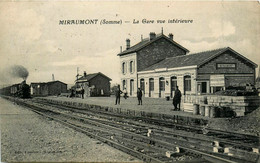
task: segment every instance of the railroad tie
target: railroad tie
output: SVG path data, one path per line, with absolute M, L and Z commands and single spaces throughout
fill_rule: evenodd
M 213 147 L 213 152 L 216 153 L 223 153 L 224 151 L 225 150 L 221 147 Z
M 175 147 L 173 151 L 166 151 L 166 157 L 170 158 L 171 157 L 179 153 L 180 153 L 180 148 L 179 147 Z
M 252 151 L 255 153 L 259 154 L 259 148 L 252 148 Z
M 152 129 L 148 129 L 147 136 L 148 137 L 150 137 L 152 133 Z
M 219 141 L 213 141 L 212 145 L 216 147 L 220 147 Z

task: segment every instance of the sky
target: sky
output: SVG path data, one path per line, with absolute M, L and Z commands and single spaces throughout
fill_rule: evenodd
M 0 33 L 0 85 L 17 83 L 23 80 L 20 78 L 15 78 L 8 74 L 8 69 L 14 65 L 20 65 L 26 68 L 29 73 L 26 83 L 35 82 L 46 82 L 52 80 L 52 73 L 55 77 L 55 80 L 59 80 L 68 84 L 73 84 L 76 78 L 77 70 L 79 66 L 79 73 L 82 75 L 84 71 L 91 73 L 101 72 L 112 79 L 111 84 L 120 83 L 120 66 L 118 54 L 121 46 L 125 49 L 127 37 L 131 40 L 131 46 L 137 43 L 141 40 L 141 36 L 148 37 L 150 32 L 161 33 L 162 26 L 165 35 L 172 33 L 174 36 L 174 40 L 193 53 L 225 47 L 230 47 L 260 66 L 260 56 L 259 52 L 260 42 L 260 3 L 256 2 L 183 2 L 176 1 L 172 2 L 160 1 L 162 2 L 142 2 L 138 1 L 118 2 L 62 1 L 47 2 L 41 1 L 25 1 L 21 2 L 3 1 L 0 4 L 0 20 L 1 24 Z M 59 25 L 59 20 L 87 20 L 90 19 L 98 19 L 98 24 L 78 25 Z M 193 20 L 193 23 L 185 23 L 143 24 L 142 19 L 151 20 L 161 20 L 178 19 Z M 109 20 L 122 20 L 122 24 L 106 24 L 100 25 L 100 21 L 104 19 Z M 139 24 L 133 24 L 133 19 L 141 21 Z M 124 22 L 129 20 L 129 24 Z

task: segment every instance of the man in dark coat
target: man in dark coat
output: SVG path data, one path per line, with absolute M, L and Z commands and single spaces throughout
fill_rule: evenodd
M 115 105 L 119 104 L 120 106 L 120 94 L 124 93 L 120 90 L 120 85 L 118 85 L 118 87 L 115 92 L 116 100 Z
M 82 95 L 82 99 L 84 99 L 84 95 L 85 91 L 82 87 L 81 93 Z
M 173 100 L 174 110 L 180 110 L 180 108 L 181 96 L 182 96 L 181 92 L 178 88 L 178 86 L 176 86 L 176 88 Z M 179 107 L 177 107 L 178 105 Z
M 142 91 L 139 87 L 137 93 L 138 101 L 138 105 L 142 105 Z

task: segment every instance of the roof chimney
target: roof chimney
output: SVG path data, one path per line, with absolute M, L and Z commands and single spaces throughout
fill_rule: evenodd
M 86 71 L 84 71 L 84 77 L 88 76 L 87 75 Z
M 168 33 L 170 34 L 168 35 L 171 40 L 173 40 L 173 34 L 172 33 Z
M 120 46 L 120 54 L 122 51 L 122 46 Z
M 127 51 L 130 47 L 130 39 L 126 39 L 126 49 Z
M 150 32 L 150 40 L 153 40 L 156 36 L 157 35 L 153 32 Z

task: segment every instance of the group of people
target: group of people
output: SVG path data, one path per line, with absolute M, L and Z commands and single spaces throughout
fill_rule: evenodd
M 120 89 L 120 85 L 119 84 L 115 92 L 116 99 L 115 104 L 116 106 L 117 104 L 120 105 L 120 100 L 121 94 L 124 93 L 124 96 L 123 96 L 126 100 L 128 98 L 127 93 L 125 88 L 123 91 L 123 93 Z M 142 91 L 139 87 L 137 93 L 138 101 L 138 105 L 142 105 Z
M 84 95 L 85 91 L 83 88 L 79 91 L 72 89 L 71 92 L 70 97 L 72 98 L 77 96 L 75 95 L 80 95 L 82 99 L 84 99 Z
M 174 111 L 180 111 L 181 96 L 182 96 L 181 92 L 178 88 L 178 86 L 176 86 L 176 88 L 173 99 Z M 124 97 L 126 100 L 128 96 L 127 95 L 126 89 L 125 88 L 122 92 L 120 89 L 120 85 L 119 84 L 115 92 L 116 99 L 115 104 L 116 105 L 120 105 L 120 97 L 123 92 L 124 94 L 123 98 Z M 143 94 L 141 89 L 139 88 L 138 87 L 137 95 L 138 101 L 138 105 L 142 105 L 142 96 Z

